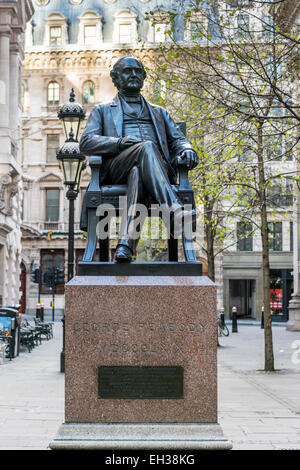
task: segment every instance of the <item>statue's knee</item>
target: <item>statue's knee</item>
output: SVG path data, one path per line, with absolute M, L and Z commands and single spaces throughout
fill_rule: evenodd
M 142 158 L 151 159 L 156 158 L 156 152 L 157 148 L 155 144 L 151 141 L 145 141 L 142 146 L 142 150 L 141 154 Z

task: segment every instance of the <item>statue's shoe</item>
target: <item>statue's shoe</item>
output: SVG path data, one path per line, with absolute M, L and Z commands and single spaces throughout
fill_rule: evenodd
M 116 250 L 114 260 L 115 258 L 116 262 L 131 262 L 133 253 L 132 252 L 130 248 L 124 245 L 118 245 Z

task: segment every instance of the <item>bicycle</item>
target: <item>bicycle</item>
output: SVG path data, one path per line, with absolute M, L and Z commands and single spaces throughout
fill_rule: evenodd
M 226 337 L 229 336 L 229 330 L 225 323 L 226 322 L 222 319 L 221 314 L 218 314 L 218 323 L 217 321 L 218 327 L 218 335 L 219 337 L 224 336 Z

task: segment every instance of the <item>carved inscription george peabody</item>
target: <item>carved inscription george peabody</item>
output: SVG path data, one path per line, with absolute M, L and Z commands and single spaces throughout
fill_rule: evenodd
M 175 322 L 141 322 L 134 324 L 116 322 L 94 323 L 96 322 L 75 323 L 73 327 L 74 334 L 81 332 L 92 334 L 97 334 L 100 340 L 98 352 L 100 357 L 109 355 L 142 354 L 152 354 L 156 355 L 165 354 L 184 355 L 185 348 L 181 345 L 176 344 L 176 341 L 166 344 L 163 342 L 158 342 L 156 337 L 157 333 L 163 334 L 167 334 L 175 336 L 183 333 L 193 335 L 202 334 L 205 330 L 205 326 L 200 322 L 193 323 Z M 126 338 L 132 333 L 138 334 L 143 332 L 144 341 L 131 343 L 126 342 Z M 145 343 L 145 334 L 148 340 Z

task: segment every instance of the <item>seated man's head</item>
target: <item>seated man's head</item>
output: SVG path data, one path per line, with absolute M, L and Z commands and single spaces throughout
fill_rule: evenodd
M 127 56 L 120 59 L 114 64 L 113 68 L 110 73 L 112 80 L 114 84 L 117 88 L 120 93 L 126 95 L 131 95 L 138 94 L 142 88 L 144 81 L 146 77 L 146 73 L 142 63 L 133 57 Z

